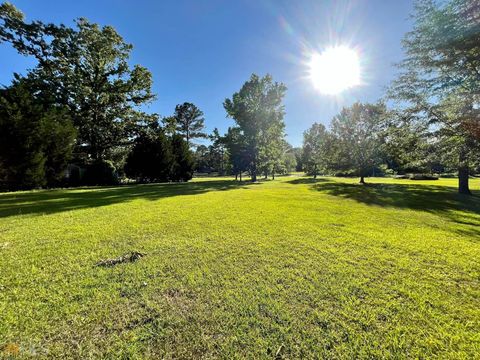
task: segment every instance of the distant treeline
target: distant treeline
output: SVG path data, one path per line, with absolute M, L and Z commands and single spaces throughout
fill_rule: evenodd
M 36 65 L 24 75 L 14 74 L 12 84 L 0 90 L 0 189 L 12 190 L 44 187 L 115 184 L 122 179 L 132 179 L 141 182 L 170 181 L 188 181 L 195 171 L 205 173 L 230 174 L 242 179 L 242 174 L 248 174 L 254 182 L 258 176 L 268 177 L 302 170 L 314 176 L 319 174 L 359 176 L 363 184 L 366 176 L 383 174 L 422 173 L 457 173 L 459 180 L 459 192 L 469 194 L 469 176 L 480 169 L 480 18 L 478 4 L 470 0 L 452 0 L 446 3 L 424 0 L 417 3 L 412 31 L 406 34 L 404 41 L 405 59 L 398 65 L 399 75 L 389 88 L 384 99 L 374 104 L 356 103 L 341 110 L 326 127 L 319 122 L 306 131 L 302 148 L 293 148 L 285 140 L 284 105 L 285 85 L 274 81 L 270 75 L 262 77 L 253 74 L 240 89 L 223 103 L 226 113 L 234 122 L 222 136 L 216 128 L 211 135 L 206 134 L 203 113 L 196 105 L 188 102 L 177 105 L 173 115 L 164 117 L 142 111 L 144 105 L 154 100 L 151 72 L 139 65 L 129 66 L 128 61 L 132 47 L 110 26 L 101 27 L 82 18 L 76 20 L 74 27 L 25 20 L 24 15 L 10 3 L 0 4 L 0 43 L 11 44 L 19 53 L 36 59 Z M 198 138 L 210 139 L 210 146 L 196 144 Z

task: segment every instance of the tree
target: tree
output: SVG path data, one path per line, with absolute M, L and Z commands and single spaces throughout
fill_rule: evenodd
M 381 162 L 382 130 L 386 111 L 385 106 L 381 104 L 374 105 L 368 104 L 355 103 L 350 108 L 343 108 L 339 114 L 332 119 L 331 126 L 331 133 L 332 137 L 331 142 L 328 146 L 329 167 L 335 170 L 344 170 L 356 172 L 360 177 L 360 183 L 365 184 L 364 178 L 370 170 Z
M 0 187 L 9 190 L 28 189 L 49 186 L 55 186 L 61 183 L 68 161 L 71 157 L 76 134 L 70 118 L 63 107 L 47 106 L 36 98 L 29 87 L 21 78 L 17 77 L 11 86 L 0 90 Z
M 270 160 L 274 158 L 280 142 L 284 135 L 284 108 L 282 101 L 286 91 L 286 86 L 281 83 L 274 82 L 270 75 L 261 78 L 253 73 L 250 78 L 242 87 L 239 92 L 233 94 L 232 99 L 225 99 L 224 106 L 228 116 L 234 119 L 240 130 L 251 157 L 250 158 L 249 170 L 252 177 L 252 181 L 256 181 L 258 171 L 263 166 L 267 165 Z
M 304 132 L 303 149 L 303 155 L 302 159 L 306 172 L 316 178 L 318 174 L 319 170 L 324 170 L 327 165 L 326 161 L 327 161 L 328 132 L 323 124 L 315 123 L 308 130 Z
M 293 155 L 294 154 L 296 162 L 295 171 L 300 171 L 304 170 L 303 157 L 303 146 L 302 148 L 298 147 L 294 147 L 292 150 Z
M 259 168 L 263 171 L 266 180 L 268 178 L 268 174 L 272 174 L 272 179 L 275 179 L 275 174 L 281 172 L 282 165 L 282 159 L 285 149 L 285 144 L 287 144 L 284 138 L 285 137 L 284 130 L 285 126 L 283 121 L 278 121 L 276 122 L 272 122 L 268 128 L 262 132 L 259 142 Z
M 194 166 L 193 154 L 189 148 L 188 144 L 180 134 L 176 134 L 171 137 L 171 146 L 172 150 L 173 162 L 171 176 L 171 180 L 176 181 L 186 181 L 190 180 L 193 176 Z
M 209 148 L 205 145 L 199 145 L 195 150 L 194 159 L 195 157 L 195 170 L 201 173 L 210 173 L 212 170 Z
M 296 171 L 297 163 L 296 157 L 293 151 L 289 151 L 285 153 L 283 158 L 283 162 L 285 173 L 288 174 L 294 171 Z
M 389 168 L 397 172 L 413 172 L 430 173 L 437 172 L 444 169 L 446 162 L 442 158 L 441 153 L 442 143 L 438 137 L 432 137 L 430 132 L 429 125 L 415 119 L 409 121 L 403 117 L 403 113 L 394 111 L 389 113 L 389 117 L 385 123 L 385 128 L 383 134 L 383 138 L 385 157 L 385 161 Z
M 480 40 L 478 2 L 469 0 L 452 0 L 446 3 L 430 0 L 423 0 L 416 3 L 413 29 L 405 35 L 403 45 L 406 55 L 405 59 L 399 64 L 400 75 L 393 83 L 388 94 L 392 98 L 398 100 L 398 107 L 403 111 L 405 120 L 423 122 L 428 129 L 428 136 L 449 144 L 449 152 L 448 156 L 457 167 L 459 180 L 458 191 L 463 194 L 470 194 L 469 185 L 470 168 L 478 155 L 480 120 L 480 96 L 478 92 L 480 85 Z
M 165 134 L 165 135 L 170 136 L 174 135 L 176 133 L 177 129 L 177 122 L 175 117 L 173 116 L 167 116 L 162 119 L 163 126 Z
M 86 152 L 91 159 L 103 159 L 109 157 L 109 151 L 118 146 L 130 142 L 144 123 L 156 120 L 155 115 L 147 115 L 140 110 L 141 106 L 151 101 L 155 97 L 151 92 L 152 81 L 150 72 L 144 67 L 136 65 L 131 68 L 128 63 L 132 46 L 124 42 L 123 38 L 110 26 L 100 27 L 83 18 L 75 21 L 76 28 L 70 28 L 63 25 L 45 24 L 39 21 L 28 23 L 24 21 L 23 14 L 10 4 L 6 3 L 0 6 L 0 41 L 7 41 L 22 54 L 35 57 L 38 65 L 26 75 L 31 87 L 45 100 L 55 105 L 66 106 L 75 126 L 78 130 L 77 145 L 77 152 Z
M 217 128 L 215 128 L 210 136 L 210 140 L 212 141 L 212 145 L 209 146 L 209 154 L 211 162 L 212 167 L 221 175 L 225 175 L 226 171 L 226 166 L 228 159 L 225 143 L 225 137 L 221 136 Z
M 294 170 L 296 166 L 296 160 L 294 155 L 292 151 L 293 150 L 292 146 L 284 139 L 282 138 L 273 146 L 275 146 L 274 150 L 271 154 L 272 158 L 264 162 L 262 162 L 266 168 L 265 170 L 266 176 L 269 172 L 272 176 L 272 180 L 274 180 L 276 174 L 286 174 Z
M 228 155 L 228 159 L 231 165 L 232 173 L 236 176 L 236 180 L 239 176 L 241 182 L 242 178 L 242 173 L 248 170 L 249 166 L 251 163 L 251 154 L 248 149 L 248 146 L 246 142 L 245 137 L 239 127 L 230 127 L 227 132 L 225 136 L 225 144 L 227 149 Z
M 175 113 L 173 117 L 175 122 L 176 133 L 180 134 L 186 141 L 188 146 L 190 146 L 192 139 L 199 138 L 206 138 L 208 137 L 204 130 L 205 129 L 203 113 L 198 107 L 191 103 L 186 102 L 175 107 Z M 172 123 L 172 118 L 168 118 L 169 126 L 173 126 Z
M 127 158 L 125 166 L 125 172 L 128 177 L 136 179 L 141 182 L 164 182 L 170 180 L 174 160 L 170 141 L 165 135 L 162 130 L 156 126 L 152 126 L 135 139 L 133 147 Z

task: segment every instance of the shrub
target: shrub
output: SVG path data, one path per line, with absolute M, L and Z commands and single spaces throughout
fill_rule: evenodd
M 174 162 L 173 163 L 171 175 L 170 179 L 173 181 L 186 181 L 190 180 L 193 176 L 194 168 L 194 160 L 193 155 L 188 146 L 187 142 L 179 135 L 173 135 L 171 141 L 171 145 Z
M 410 177 L 411 180 L 438 180 L 438 177 L 433 175 L 425 174 L 412 174 Z
M 173 160 L 171 152 L 171 145 L 164 134 L 159 130 L 143 134 L 137 138 L 131 152 L 128 154 L 124 170 L 127 176 L 141 182 L 157 182 L 168 181 L 170 176 Z
M 111 161 L 101 160 L 97 160 L 92 163 L 88 165 L 85 172 L 84 181 L 85 185 L 113 185 L 118 184 L 118 179 L 115 167 L 114 166 Z

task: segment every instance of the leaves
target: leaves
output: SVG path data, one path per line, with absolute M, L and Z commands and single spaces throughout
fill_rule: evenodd
M 22 54 L 33 56 L 38 60 L 37 66 L 28 73 L 27 78 L 33 88 L 39 91 L 43 99 L 55 105 L 67 106 L 71 117 L 78 132 L 77 146 L 88 153 L 90 157 L 97 159 L 106 157 L 111 148 L 127 143 L 138 131 L 139 126 L 157 119 L 140 111 L 139 107 L 153 100 L 154 96 L 151 91 L 152 81 L 151 73 L 144 67 L 136 65 L 131 68 L 128 63 L 132 45 L 126 43 L 113 27 L 109 26 L 100 27 L 84 18 L 76 19 L 74 29 L 63 25 L 45 24 L 38 21 L 26 23 L 18 10 L 7 3 L 0 6 L 0 41 L 7 41 Z
M 266 173 L 274 171 L 275 167 L 275 163 L 282 151 L 285 125 L 283 121 L 284 113 L 284 108 L 282 101 L 286 91 L 286 86 L 281 83 L 273 82 L 272 76 L 268 75 L 261 78 L 257 74 L 252 74 L 250 78 L 242 87 L 239 92 L 233 94 L 232 98 L 224 100 L 224 107 L 228 116 L 234 119 L 241 132 L 247 150 L 250 154 L 250 160 L 249 169 L 252 175 L 253 180 L 256 180 L 256 175 L 258 170 L 262 170 Z
M 197 138 L 206 138 L 208 137 L 204 130 L 205 129 L 203 113 L 198 107 L 191 103 L 186 102 L 175 107 L 175 113 L 173 117 L 167 120 L 167 125 L 171 126 L 175 126 L 175 131 L 181 135 L 186 140 L 188 145 L 190 145 L 191 140 Z

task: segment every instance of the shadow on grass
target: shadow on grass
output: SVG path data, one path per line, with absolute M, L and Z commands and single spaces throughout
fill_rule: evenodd
M 362 185 L 328 181 L 312 185 L 312 189 L 330 195 L 354 200 L 358 202 L 385 207 L 407 208 L 439 215 L 447 218 L 459 224 L 468 226 L 457 229 L 457 232 L 472 236 L 480 236 L 480 192 L 474 192 L 474 196 L 470 196 L 458 194 L 456 189 L 448 187 L 435 185 L 413 184 L 370 184 Z
M 303 178 L 298 178 L 293 180 L 287 181 L 287 183 L 292 184 L 314 184 L 322 182 L 327 182 L 330 180 L 323 178 L 318 178 L 314 179 L 313 177 L 308 178 L 302 177 Z
M 183 183 L 173 183 L 130 185 L 111 187 L 65 189 L 25 192 L 16 192 L 0 194 L 0 218 L 25 214 L 49 214 L 78 209 L 99 207 L 137 199 L 156 200 L 167 197 L 187 195 L 196 195 L 212 191 L 224 191 L 249 186 L 250 182 L 239 182 L 231 180 L 210 181 Z

